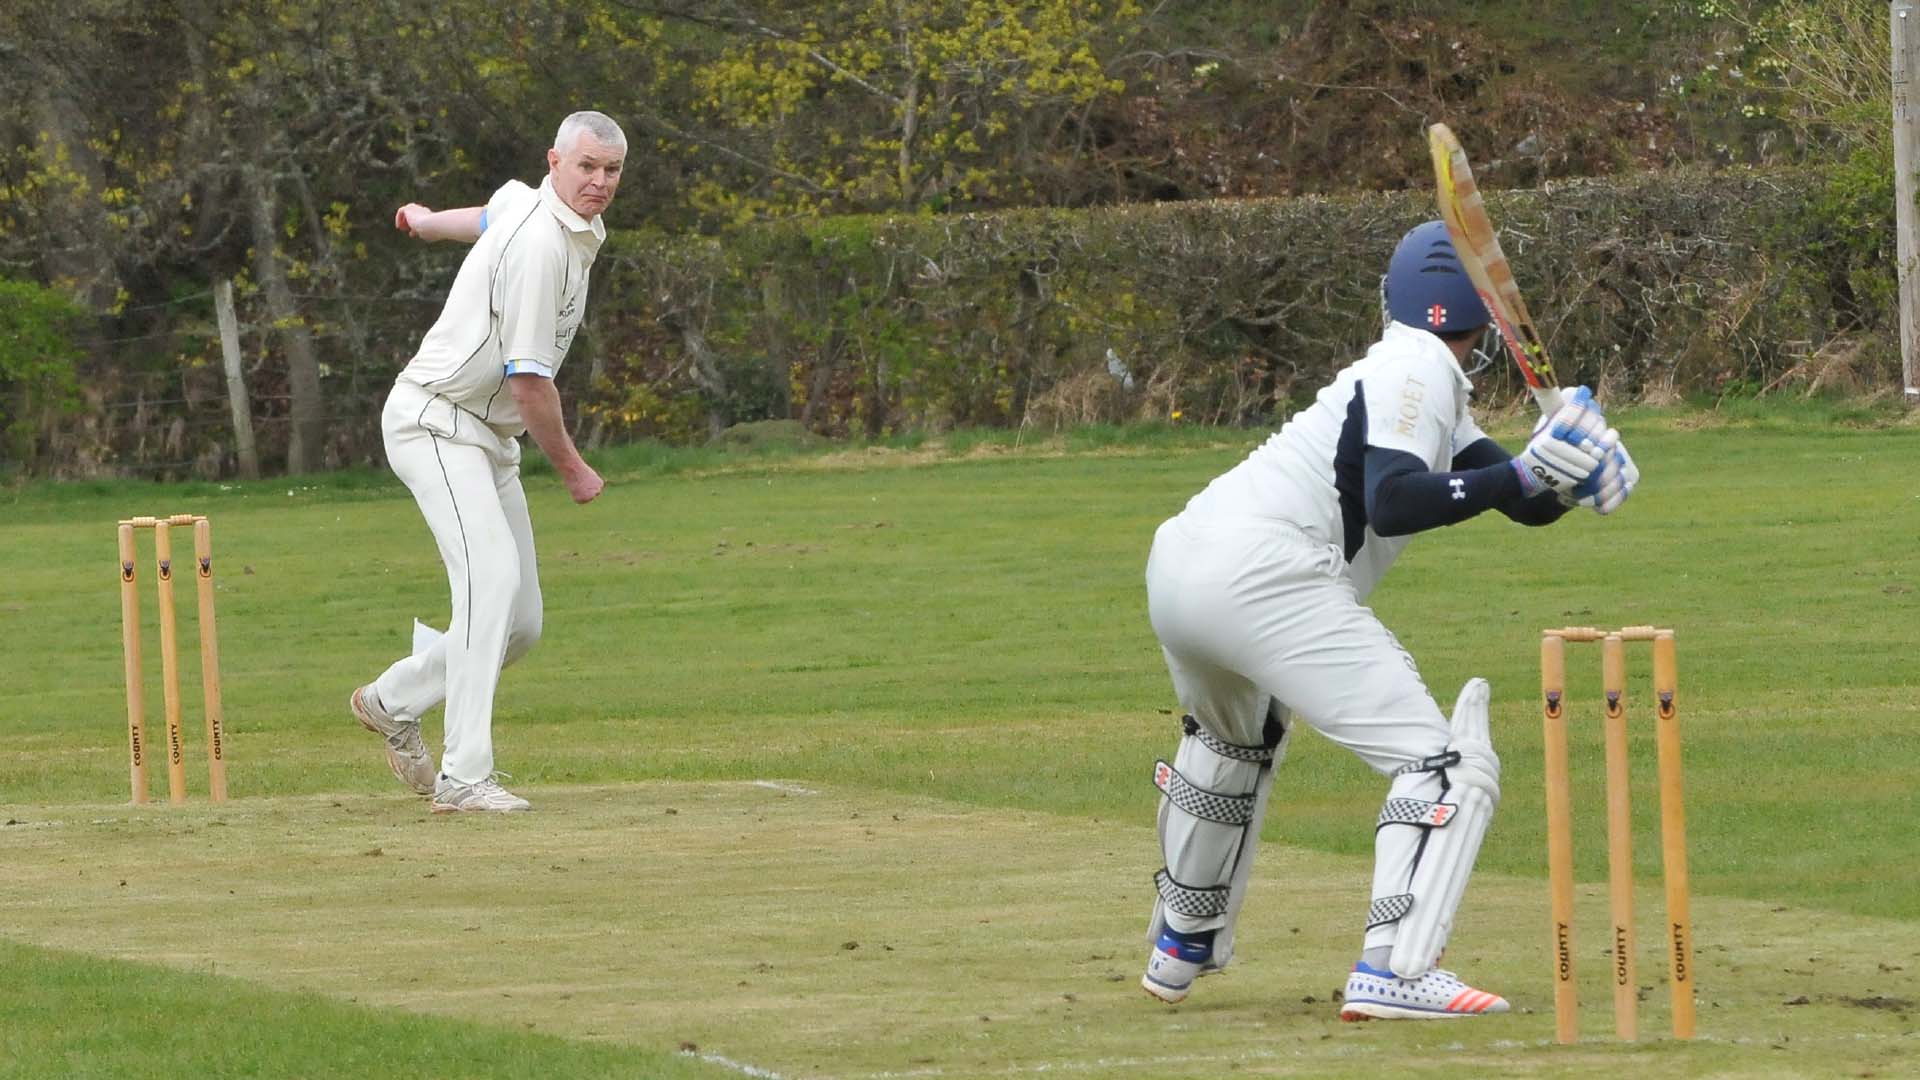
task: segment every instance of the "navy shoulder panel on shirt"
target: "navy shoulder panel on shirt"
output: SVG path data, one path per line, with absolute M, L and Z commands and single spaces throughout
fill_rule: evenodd
M 1334 484 L 1337 493 L 1344 534 L 1343 553 L 1350 564 L 1363 543 L 1367 524 L 1365 481 L 1366 434 L 1369 429 L 1364 383 L 1357 379 L 1340 431 L 1333 462 Z

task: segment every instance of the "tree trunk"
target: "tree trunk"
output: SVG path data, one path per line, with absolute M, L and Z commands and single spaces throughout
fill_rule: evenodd
M 71 289 L 74 295 L 92 310 L 102 311 L 114 303 L 121 284 L 115 264 L 102 240 L 105 229 L 100 194 L 105 186 L 99 159 L 88 143 L 89 128 L 86 110 L 71 96 L 69 84 L 55 72 L 45 72 L 33 87 L 33 117 L 48 140 L 47 146 L 65 154 L 67 167 L 77 174 L 87 190 L 70 198 L 47 198 L 43 205 L 48 233 L 60 241 L 43 249 L 43 257 L 49 281 Z
M 325 426 L 317 354 L 311 334 L 294 299 L 276 249 L 279 206 L 277 194 L 265 168 L 250 164 L 241 169 L 242 184 L 250 218 L 256 275 L 274 328 L 278 331 L 287 355 L 290 424 L 287 451 L 287 473 L 296 474 L 315 472 L 324 466 L 323 449 Z
M 789 329 L 798 319 L 790 299 L 787 279 L 776 269 L 770 267 L 762 272 L 760 292 L 767 350 L 767 373 L 775 388 L 776 398 L 770 419 L 793 419 L 792 374 L 795 366 L 802 358 L 803 350 Z
M 909 75 L 905 89 L 900 149 L 898 157 L 899 198 L 909 210 L 917 200 L 913 176 L 913 161 L 914 143 L 917 136 L 920 81 L 916 71 Z
M 245 387 L 231 279 L 223 277 L 216 282 L 214 293 L 215 305 L 240 475 L 247 480 L 259 479 L 260 473 L 251 415 L 250 400 Z
M 900 95 L 903 102 L 897 168 L 900 203 L 909 210 L 917 201 L 913 177 L 914 146 L 917 135 L 920 87 L 920 76 L 918 60 L 913 51 L 912 29 L 903 3 L 895 4 L 896 28 L 906 70 L 905 82 Z
M 697 386 L 707 394 L 711 403 L 708 415 L 709 437 L 716 437 L 725 429 L 727 421 L 724 411 L 726 384 L 715 357 L 700 328 L 692 319 L 679 315 L 663 317 L 662 321 L 669 329 L 679 333 L 690 360 L 690 373 Z
M 574 439 L 582 448 L 598 450 L 605 443 L 606 413 L 603 408 L 588 409 L 588 404 L 596 401 L 600 388 L 605 380 L 606 351 L 599 347 L 598 339 L 593 329 L 593 319 L 589 316 L 583 323 L 572 347 L 572 353 L 577 359 L 582 353 L 589 364 L 586 386 L 579 396 L 580 406 L 577 411 Z

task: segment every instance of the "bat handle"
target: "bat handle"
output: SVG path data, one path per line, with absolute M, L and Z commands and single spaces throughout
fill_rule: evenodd
M 1562 392 L 1559 388 L 1550 386 L 1531 386 L 1530 390 L 1543 416 L 1550 416 L 1558 412 L 1564 403 L 1564 397 Z

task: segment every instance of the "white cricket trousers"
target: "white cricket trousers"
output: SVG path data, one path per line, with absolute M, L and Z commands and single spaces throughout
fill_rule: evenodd
M 445 700 L 443 774 L 456 783 L 471 784 L 493 773 L 492 709 L 501 669 L 526 653 L 541 636 L 542 607 L 531 522 L 519 475 L 519 442 L 503 436 L 445 398 L 403 381 L 390 394 L 382 416 L 385 449 L 391 467 L 410 489 L 434 537 L 446 569 L 451 595 L 451 614 L 447 632 L 427 650 L 398 659 L 374 683 L 380 702 L 392 716 L 415 720 Z
M 1221 739 L 1239 745 L 1260 745 L 1269 695 L 1293 716 L 1356 754 L 1380 774 L 1446 749 L 1450 727 L 1406 651 L 1357 595 L 1340 549 L 1276 520 L 1193 522 L 1177 517 L 1162 524 L 1155 535 L 1146 573 L 1150 616 L 1183 710 Z M 1376 836 L 1375 896 L 1404 892 L 1413 852 L 1403 849 L 1405 829 L 1389 829 Z M 1186 778 L 1204 788 L 1226 789 L 1228 778 L 1199 775 Z M 1168 922 L 1179 930 L 1198 929 L 1203 921 L 1170 914 Z M 1392 927 L 1369 933 L 1369 946 L 1391 941 Z M 1244 763 L 1225 762 L 1221 768 L 1244 767 Z

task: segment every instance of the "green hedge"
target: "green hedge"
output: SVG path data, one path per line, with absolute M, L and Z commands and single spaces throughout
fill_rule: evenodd
M 706 238 L 617 231 L 597 272 L 589 320 L 560 379 L 590 446 L 643 436 L 702 443 L 733 424 L 777 419 L 831 436 L 990 426 L 1051 430 L 1068 424 L 1178 418 L 1197 423 L 1270 424 L 1288 413 L 1378 334 L 1377 278 L 1398 235 L 1433 212 L 1425 193 L 786 222 Z M 1577 182 L 1489 196 L 1522 285 L 1567 380 L 1595 384 L 1608 401 L 1826 388 L 1867 393 L 1899 386 L 1890 166 L 1860 160 L 1820 173 L 1687 173 Z M 85 317 L 51 289 L 0 284 L 0 474 L 213 476 L 231 471 L 231 434 L 209 302 L 199 293 L 159 311 Z M 380 401 L 439 307 L 459 253 L 418 247 L 406 295 L 306 299 L 326 358 L 331 461 L 378 462 Z M 253 364 L 257 438 L 269 447 L 285 434 L 277 357 Z M 1518 377 L 1502 364 L 1484 394 L 1498 405 L 1523 402 Z
M 1285 414 L 1378 335 L 1377 278 L 1399 234 L 1434 213 L 1427 192 L 1333 198 L 1210 202 L 952 216 L 842 218 L 766 225 L 715 239 L 616 235 L 595 301 L 596 379 L 585 403 L 604 433 L 693 438 L 739 421 L 794 418 L 825 434 L 1182 417 L 1201 422 L 1263 422 Z M 1892 313 L 1860 298 L 1884 295 L 1873 283 L 1892 274 L 1881 247 L 1840 244 L 1812 207 L 1829 190 L 1826 177 L 1801 173 L 1718 172 L 1638 176 L 1489 194 L 1489 207 L 1564 379 L 1596 384 L 1615 397 L 1759 390 L 1811 376 L 1809 363 L 1851 342 L 1855 373 L 1871 385 L 1892 377 Z M 1518 394 L 1518 379 L 1503 366 L 1493 395 Z
M 64 293 L 29 282 L 0 279 L 0 468 L 32 467 L 42 448 L 43 433 L 52 426 L 52 417 L 78 405 L 77 363 L 82 354 L 75 341 L 85 324 L 86 312 Z

